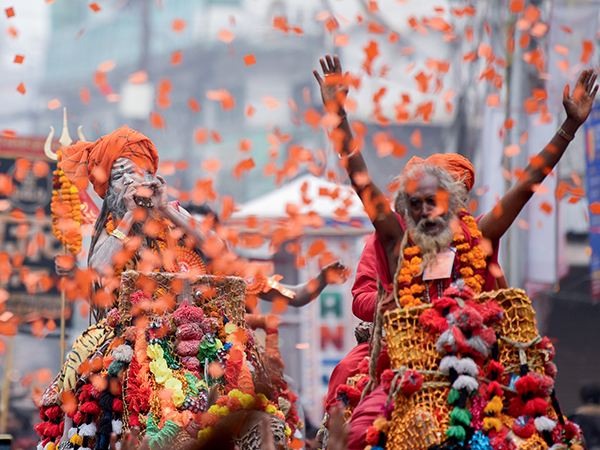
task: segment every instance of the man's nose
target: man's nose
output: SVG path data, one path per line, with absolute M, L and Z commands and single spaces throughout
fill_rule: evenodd
M 435 210 L 435 205 L 424 202 L 422 208 L 421 216 L 426 218 L 430 218 Z

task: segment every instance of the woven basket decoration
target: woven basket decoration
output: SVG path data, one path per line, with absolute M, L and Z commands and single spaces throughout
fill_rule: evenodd
M 443 432 L 448 426 L 451 406 L 446 403 L 449 382 L 440 376 L 423 374 L 424 383 L 419 391 L 408 396 L 401 393 L 397 396 L 386 448 L 390 449 L 407 450 L 427 449 L 431 445 L 438 444 L 445 439 Z M 419 315 L 431 306 L 425 305 L 420 307 L 390 311 L 384 315 L 384 325 L 387 336 L 388 351 L 393 369 L 408 368 L 406 369 L 436 371 L 442 356 L 435 348 L 435 341 L 418 324 Z
M 488 299 L 496 300 L 505 313 L 504 320 L 494 329 L 499 336 L 526 346 L 523 350 L 530 370 L 540 373 L 545 374 L 544 367 L 545 357 L 544 353 L 536 349 L 535 340 L 539 335 L 536 327 L 535 312 L 524 290 L 514 288 L 483 293 L 477 298 L 481 302 Z M 499 362 L 504 366 L 507 373 L 518 373 L 521 365 L 521 359 L 519 350 L 515 345 L 499 338 Z
M 206 313 L 216 308 L 219 312 L 240 328 L 246 329 L 245 312 L 245 305 L 246 283 L 243 278 L 230 276 L 222 276 L 200 275 L 188 281 L 189 285 L 186 289 L 184 285 L 187 278 L 178 274 L 164 273 L 157 272 L 145 273 L 134 271 L 124 271 L 121 277 L 121 287 L 119 291 L 119 313 L 121 318 L 131 319 L 132 304 L 130 298 L 133 293 L 141 289 L 152 293 L 152 301 L 159 301 L 163 299 L 165 304 L 175 309 L 185 297 L 189 303 L 199 307 Z

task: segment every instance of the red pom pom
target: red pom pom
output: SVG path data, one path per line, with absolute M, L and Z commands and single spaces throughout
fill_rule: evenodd
M 370 359 L 368 356 L 364 358 L 363 359 L 358 365 L 358 373 L 362 373 L 364 374 L 369 373 L 369 369 Z
M 531 437 L 536 431 L 534 420 L 532 417 L 523 416 L 519 416 L 514 422 L 512 428 L 513 432 L 518 436 L 524 439 Z
M 102 411 L 101 410 L 99 406 L 96 402 L 84 402 L 80 407 L 80 409 L 82 413 L 91 414 L 98 414 Z
M 115 398 L 113 401 L 113 405 L 112 407 L 113 411 L 118 412 L 123 412 L 123 401 L 119 398 Z
M 139 416 L 137 415 L 133 415 L 129 417 L 129 423 L 132 428 L 138 426 L 136 427 L 140 427 L 141 424 L 139 420 Z
M 523 408 L 523 414 L 535 417 L 539 415 L 543 415 L 546 411 L 548 407 L 548 402 L 540 397 L 536 397 L 526 402 Z
M 432 301 L 433 306 L 440 314 L 444 314 L 444 312 L 448 313 L 452 313 L 457 307 L 458 309 L 458 304 L 456 300 L 447 296 L 439 298 Z
M 525 404 L 525 403 L 520 396 L 516 396 L 512 398 L 511 398 L 508 405 L 507 410 L 508 414 L 513 417 L 517 417 L 522 415 L 523 413 L 523 408 Z
M 176 338 L 180 340 L 199 340 L 203 337 L 203 333 L 199 324 L 197 323 L 185 323 L 178 326 L 176 332 Z
M 443 294 L 446 297 L 457 297 L 461 298 L 465 300 L 471 299 L 475 297 L 475 295 L 473 291 L 468 285 L 464 284 L 464 285 L 460 287 L 455 285 L 456 286 L 451 286 L 446 289 Z
M 503 392 L 500 384 L 496 381 L 493 381 L 483 388 L 484 398 L 485 396 L 486 400 L 490 400 L 495 396 L 501 397 L 503 396 Z
M 183 301 L 173 315 L 176 324 L 181 325 L 187 323 L 196 323 L 201 321 L 205 317 L 201 309 L 197 307 L 189 305 L 188 301 Z
M 346 385 L 340 385 L 337 389 L 336 394 L 336 398 L 346 404 L 354 407 L 359 403 L 361 395 L 361 391 L 356 388 L 357 387 L 353 387 Z
M 393 370 L 389 369 L 385 369 L 381 375 L 380 379 L 383 389 L 388 392 L 391 386 L 391 383 L 396 374 Z
M 46 435 L 46 433 L 47 427 L 51 424 L 48 422 L 41 422 L 35 425 L 34 424 L 34 428 L 40 437 L 40 438 Z
M 77 424 L 81 424 L 82 420 L 83 420 L 83 416 L 81 412 L 77 412 L 73 417 L 73 421 Z
M 377 444 L 379 440 L 380 431 L 376 428 L 374 426 L 370 426 L 367 430 L 366 439 L 366 443 L 369 445 L 373 446 L 377 445 Z
M 420 389 L 423 383 L 423 378 L 421 374 L 413 370 L 408 370 L 403 375 L 400 387 L 401 391 L 406 395 L 412 394 Z
M 548 376 L 552 378 L 555 378 L 557 374 L 557 368 L 555 364 L 553 362 L 549 361 L 544 366 L 545 371 Z
M 370 379 L 371 378 L 367 375 L 366 375 L 362 377 L 356 382 L 356 387 L 362 394 L 362 392 L 368 383 Z
M 187 356 L 182 358 L 183 363 L 186 368 L 187 369 L 193 372 L 198 372 L 200 367 L 200 362 L 198 358 L 194 356 Z
M 535 393 L 540 390 L 541 380 L 535 377 L 530 374 L 522 377 L 518 380 L 517 380 L 515 384 L 515 388 L 518 393 L 522 395 L 529 393 Z
M 488 347 L 492 347 L 496 341 L 496 334 L 492 328 L 483 328 L 477 332 L 477 335 L 482 338 L 482 339 Z
M 442 333 L 448 329 L 448 321 L 435 309 L 428 309 L 421 314 L 419 318 L 419 322 L 420 326 L 424 328 L 427 332 L 431 334 L 435 334 Z
M 503 374 L 505 369 L 504 368 L 499 362 L 492 360 L 488 365 L 486 371 L 487 377 L 492 380 L 495 380 L 500 379 Z
M 187 341 L 182 341 L 178 343 L 176 348 L 177 352 L 181 356 L 194 356 L 198 355 L 200 343 L 200 340 L 185 340 Z
M 45 414 L 47 418 L 52 420 L 58 418 L 61 413 L 62 412 L 60 407 L 58 406 L 53 406 L 55 407 L 51 407 L 46 410 Z
M 555 354 L 555 349 L 549 338 L 545 336 L 537 346 L 538 349 L 546 352 L 550 360 L 554 358 Z
M 456 310 L 453 314 L 457 322 L 457 325 L 464 331 L 472 331 L 477 329 L 481 327 L 483 323 L 483 318 L 479 312 L 474 308 L 467 306 Z

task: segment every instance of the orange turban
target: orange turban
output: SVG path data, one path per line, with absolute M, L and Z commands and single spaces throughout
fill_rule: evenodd
M 456 181 L 462 181 L 467 189 L 469 193 L 474 186 L 475 178 L 475 174 L 474 167 L 468 159 L 456 153 L 447 153 L 443 154 L 435 154 L 425 159 L 420 158 L 415 156 L 411 158 L 405 167 L 405 172 L 414 166 L 414 165 L 423 163 L 433 165 L 442 168 L 452 175 Z
M 89 180 L 100 197 L 104 198 L 110 182 L 110 175 L 114 162 L 120 158 L 127 158 L 135 162 L 138 166 L 151 172 L 154 176 L 158 168 L 158 153 L 153 143 L 144 135 L 123 125 L 108 135 L 103 136 L 93 143 L 79 140 L 75 145 L 62 147 L 62 161 L 58 164 L 60 168 L 79 190 L 86 190 Z

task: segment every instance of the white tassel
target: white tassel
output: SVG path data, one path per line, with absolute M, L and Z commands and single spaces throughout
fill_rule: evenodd
M 465 388 L 469 394 L 473 392 L 478 389 L 479 385 L 475 378 L 467 375 L 460 375 L 455 381 L 451 387 L 459 391 Z
M 446 353 L 445 347 L 449 346 L 453 351 L 456 351 L 456 341 L 450 328 L 440 335 L 436 344 L 436 350 L 442 353 Z
M 477 376 L 479 373 L 478 367 L 474 361 L 470 358 L 464 358 L 460 360 L 459 359 L 458 364 L 455 368 L 458 373 L 461 374 L 469 375 L 473 377 Z
M 489 356 L 490 348 L 480 336 L 474 336 L 466 340 L 467 345 L 471 348 L 485 357 Z
M 123 424 L 121 420 L 112 420 L 112 430 L 115 434 L 120 435 L 122 434 Z
M 124 344 L 119 346 L 113 350 L 112 355 L 115 360 L 126 363 L 131 363 L 134 354 L 133 349 L 128 345 Z
M 121 441 L 117 441 L 116 444 L 116 450 L 121 450 Z
M 76 433 L 77 435 L 77 428 L 75 427 L 68 429 L 68 437 L 69 441 Z
M 439 368 L 441 372 L 447 375 L 449 373 L 450 369 L 454 369 L 456 370 L 458 363 L 459 359 L 455 356 L 446 356 L 441 360 Z
M 544 416 L 541 416 L 534 419 L 534 423 L 536 428 L 539 432 L 547 431 L 550 432 L 554 429 L 556 425 L 555 421 L 549 418 Z
M 81 447 L 77 450 L 92 450 L 88 447 Z
M 92 422 L 92 423 L 88 424 L 84 424 L 80 425 L 79 431 L 79 435 L 83 437 L 93 437 L 96 435 L 97 429 L 96 424 Z
M 41 440 L 37 445 L 37 446 L 36 450 L 42 450 L 44 449 L 44 445 L 43 447 Z

